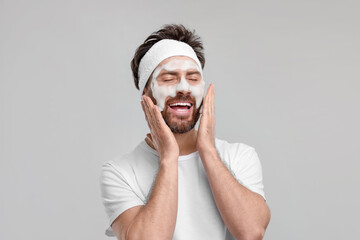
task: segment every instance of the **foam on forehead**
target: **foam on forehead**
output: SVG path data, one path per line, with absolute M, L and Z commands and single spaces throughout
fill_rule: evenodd
M 143 57 L 140 62 L 138 71 L 139 81 L 140 95 L 142 96 L 143 91 L 148 80 L 155 68 L 164 60 L 170 57 L 177 56 L 186 56 L 191 58 L 198 64 L 201 75 L 202 75 L 202 71 L 201 64 L 195 52 L 192 47 L 187 44 L 183 42 L 171 39 L 163 39 L 152 46 Z

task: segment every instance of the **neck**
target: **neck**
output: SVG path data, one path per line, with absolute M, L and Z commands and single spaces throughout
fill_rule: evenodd
M 194 127 L 193 129 L 188 132 L 181 134 L 174 134 L 176 140 L 178 144 L 179 148 L 180 155 L 186 155 L 194 152 L 197 151 L 196 146 L 197 136 L 197 132 Z
M 180 156 L 183 155 L 187 155 L 196 151 L 197 151 L 196 145 L 197 137 L 197 132 L 194 127 L 193 129 L 188 132 L 181 134 L 174 134 L 174 135 L 179 147 L 179 152 Z M 146 138 L 145 140 L 150 147 L 154 149 L 156 149 L 155 148 L 151 142 Z

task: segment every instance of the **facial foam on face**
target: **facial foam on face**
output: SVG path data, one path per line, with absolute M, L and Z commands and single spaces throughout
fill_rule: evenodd
M 166 97 L 175 97 L 178 91 L 191 91 L 191 95 L 195 98 L 196 104 L 196 108 L 199 108 L 201 102 L 204 95 L 204 89 L 205 83 L 202 77 L 200 84 L 193 85 L 189 84 L 185 77 L 181 75 L 181 79 L 178 84 L 170 85 L 159 85 L 157 79 L 158 76 L 162 70 L 170 71 L 181 70 L 186 72 L 191 69 L 195 69 L 199 71 L 199 67 L 196 63 L 191 60 L 184 60 L 174 59 L 161 66 L 157 67 L 154 71 L 152 79 L 151 87 L 154 98 L 157 100 L 157 105 L 162 112 L 164 108 Z

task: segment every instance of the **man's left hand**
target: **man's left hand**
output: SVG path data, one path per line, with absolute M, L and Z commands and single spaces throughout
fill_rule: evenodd
M 197 148 L 201 155 L 204 151 L 211 150 L 215 149 L 215 108 L 214 99 L 215 95 L 214 88 L 214 84 L 210 84 L 205 97 L 203 106 L 202 115 L 200 120 L 200 124 L 198 129 L 197 140 Z

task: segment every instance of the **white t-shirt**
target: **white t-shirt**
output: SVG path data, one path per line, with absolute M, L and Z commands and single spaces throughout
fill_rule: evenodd
M 178 210 L 175 230 L 173 240 L 203 239 L 226 240 L 234 239 L 231 234 L 227 229 L 216 206 L 206 175 L 203 165 L 198 152 L 195 152 L 187 155 L 179 156 L 178 163 Z M 145 205 L 150 195 L 152 186 L 157 174 L 159 158 L 157 152 L 153 149 L 143 140 L 132 152 L 109 161 L 105 162 L 102 167 L 100 182 L 103 202 L 107 214 L 109 218 L 109 224 L 105 232 L 106 236 L 115 236 L 110 226 L 116 218 L 127 209 L 139 205 Z M 242 143 L 230 143 L 216 138 L 215 142 L 217 150 L 221 159 L 233 175 L 239 182 L 250 190 L 259 194 L 266 200 L 263 188 L 262 177 L 262 169 L 260 161 L 254 148 Z

